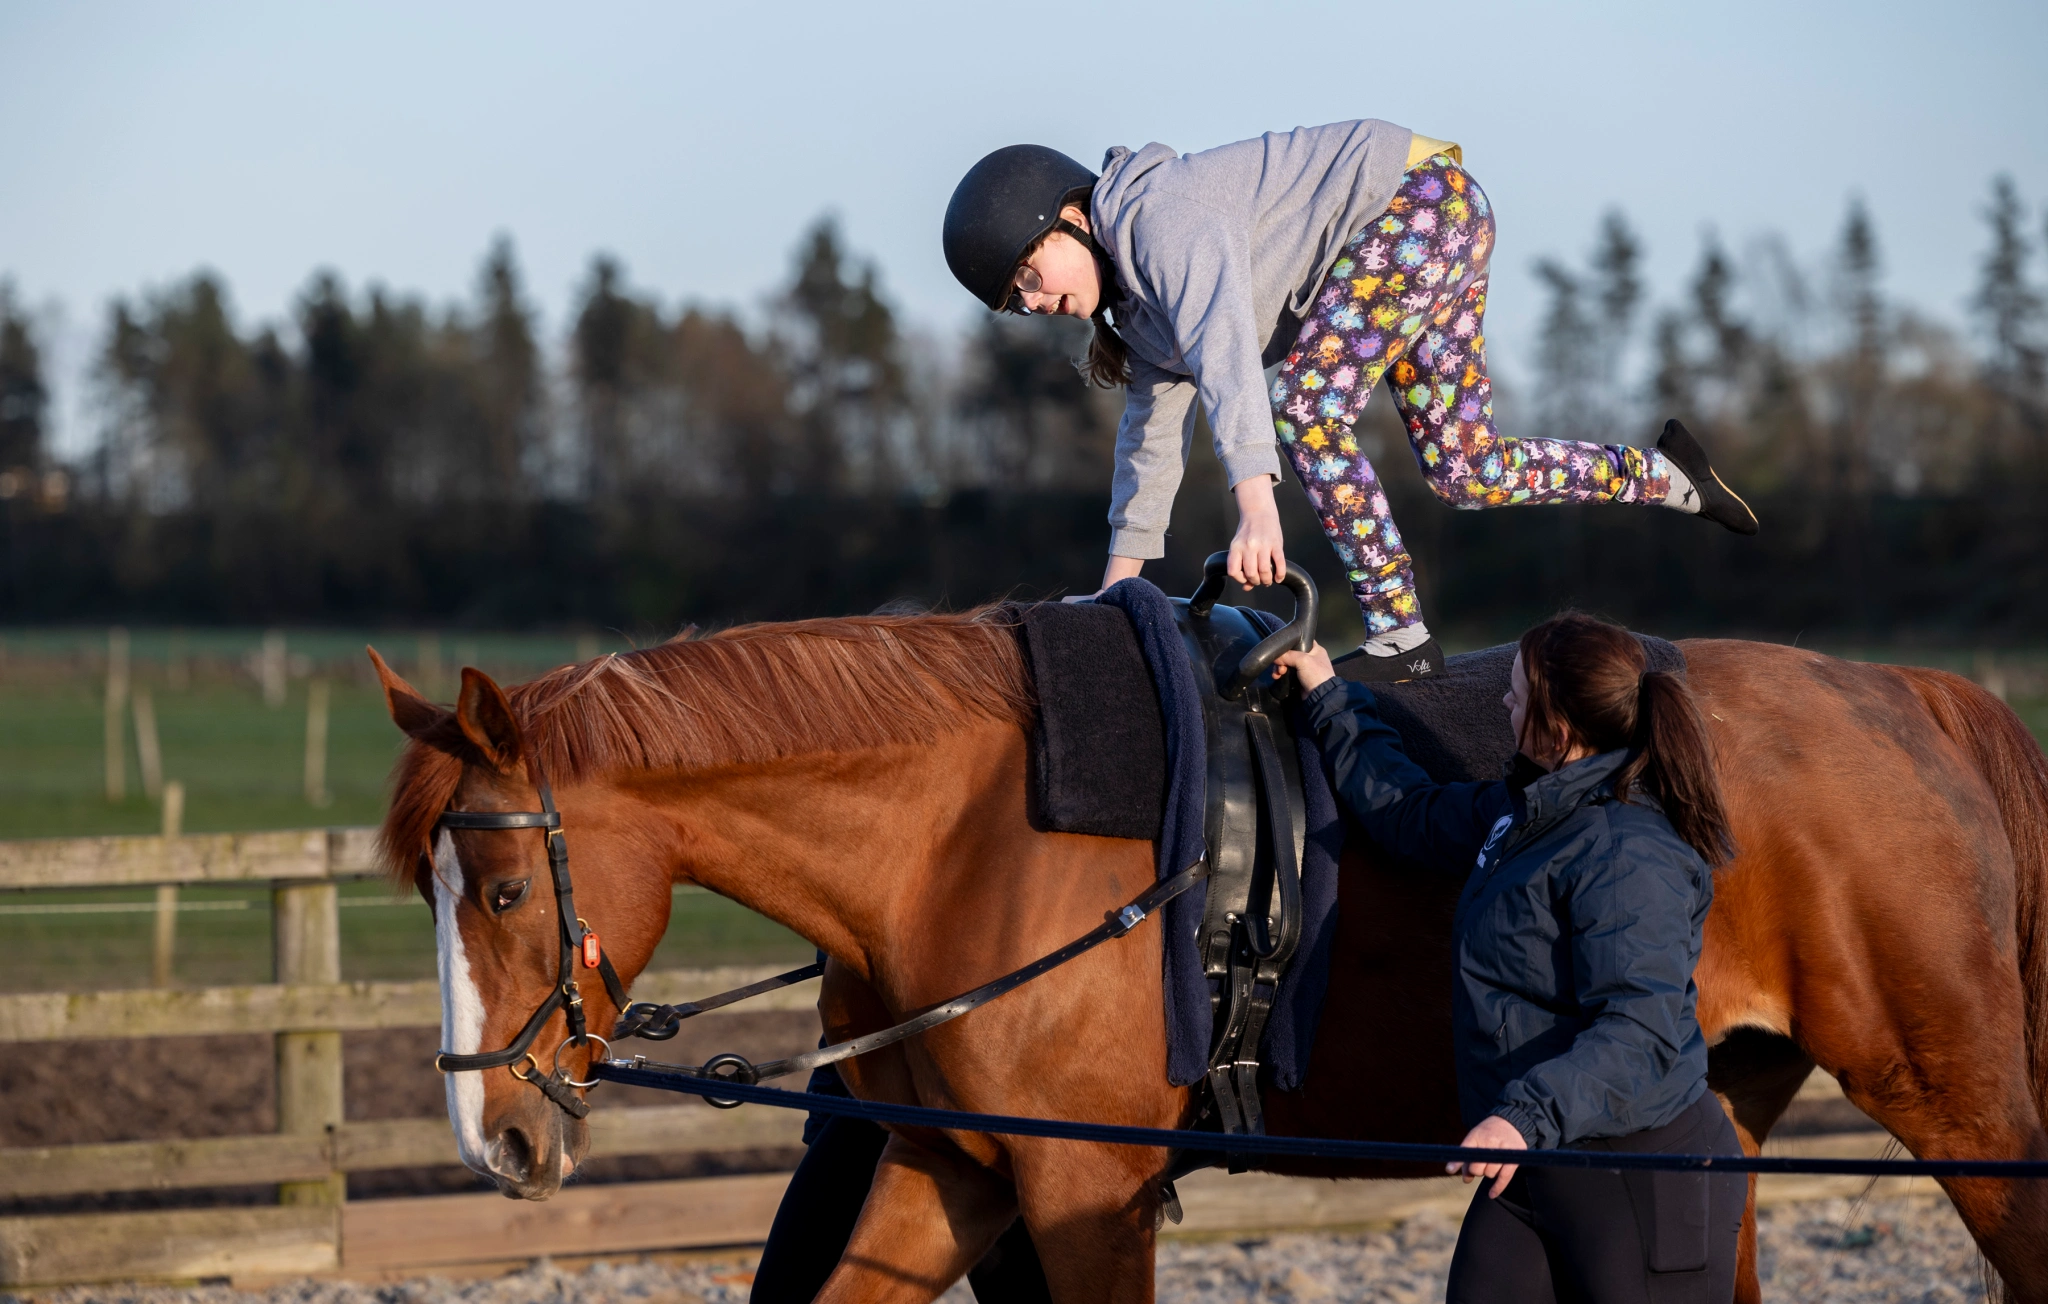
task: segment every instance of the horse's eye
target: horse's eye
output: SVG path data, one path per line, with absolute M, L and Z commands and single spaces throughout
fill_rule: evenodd
M 502 882 L 494 891 L 491 902 L 494 913 L 503 913 L 519 903 L 524 897 L 528 884 L 528 880 Z

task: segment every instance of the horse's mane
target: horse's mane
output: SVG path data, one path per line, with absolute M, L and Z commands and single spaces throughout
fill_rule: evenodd
M 958 614 L 865 616 L 750 625 L 567 666 L 506 690 L 528 757 L 554 785 L 629 770 L 691 770 L 904 743 L 928 743 L 976 718 L 1028 724 L 1036 705 L 1012 622 L 998 606 Z M 408 743 L 394 771 L 392 798 L 379 839 L 393 876 L 408 880 L 457 786 L 464 766 L 460 733 L 450 726 Z

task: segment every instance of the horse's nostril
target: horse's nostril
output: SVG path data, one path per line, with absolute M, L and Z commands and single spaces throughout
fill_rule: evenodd
M 506 1128 L 491 1144 L 488 1159 L 489 1166 L 494 1174 L 513 1183 L 525 1183 L 531 1174 L 534 1161 L 534 1147 L 524 1132 L 516 1128 Z

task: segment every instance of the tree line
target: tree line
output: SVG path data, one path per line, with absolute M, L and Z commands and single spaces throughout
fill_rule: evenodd
M 962 603 L 1085 585 L 1099 570 L 1118 395 L 1085 386 L 1070 364 L 1087 340 L 1080 322 L 987 316 L 958 342 L 906 333 L 875 267 L 823 219 L 806 232 L 765 311 L 751 316 L 689 302 L 667 305 L 607 256 L 593 258 L 560 340 L 544 338 L 509 242 L 492 245 L 466 302 L 437 307 L 416 296 L 315 275 L 282 323 L 239 324 L 222 280 L 206 272 L 112 305 L 91 371 L 99 436 L 86 455 L 61 464 L 48 449 L 49 390 L 31 315 L 0 285 L 0 512 L 5 514 L 4 619 L 414 620 L 638 626 L 859 609 L 893 597 Z M 1767 534 L 1744 554 L 1632 514 L 1563 508 L 1453 520 L 1396 464 L 1407 455 L 1389 403 L 1377 402 L 1364 425 L 1430 588 L 1459 596 L 1447 624 L 1509 620 L 1516 601 L 1583 601 L 1680 623 L 1774 629 L 1815 613 L 1844 628 L 1900 621 L 2031 630 L 2048 623 L 2032 581 L 2048 530 L 2035 510 L 2048 466 L 2048 343 L 2034 217 L 2009 179 L 1988 195 L 1967 335 L 1885 296 L 1883 243 L 1867 213 L 1853 205 L 1828 256 L 1805 266 L 1774 236 L 1734 249 L 1709 236 L 1678 300 L 1654 304 L 1643 279 L 1641 241 L 1618 212 L 1603 219 L 1588 258 L 1537 265 L 1547 304 L 1526 386 L 1497 400 L 1504 431 L 1642 444 L 1668 414 L 1692 424 L 1766 518 Z M 1214 468 L 1199 453 L 1164 574 L 1176 584 L 1232 524 Z M 1657 594 L 1613 593 L 1617 549 L 1661 569 Z M 1289 530 L 1304 561 L 1332 572 L 1298 507 Z M 1917 590 L 1900 566 L 1928 579 L 1928 608 L 1902 610 L 1887 594 Z M 1811 587 L 1813 566 L 1829 568 L 1832 588 Z

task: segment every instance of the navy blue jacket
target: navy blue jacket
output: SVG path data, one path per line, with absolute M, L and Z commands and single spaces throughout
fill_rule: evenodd
M 1619 750 L 1577 761 L 1522 786 L 1503 781 L 1437 784 L 1407 757 L 1365 686 L 1334 678 L 1308 695 L 1305 703 L 1341 803 L 1380 847 L 1435 869 L 1472 867 L 1454 918 L 1453 1030 L 1460 1106 L 1467 1127 L 1496 1114 L 1516 1126 L 1534 1149 L 1623 1135 L 1667 1124 L 1706 1091 L 1707 1048 L 1696 1020 L 1693 976 L 1712 893 L 1712 874 L 1697 852 L 1677 836 L 1652 796 L 1637 791 L 1625 803 L 1614 800 L 1612 777 L 1627 755 Z

